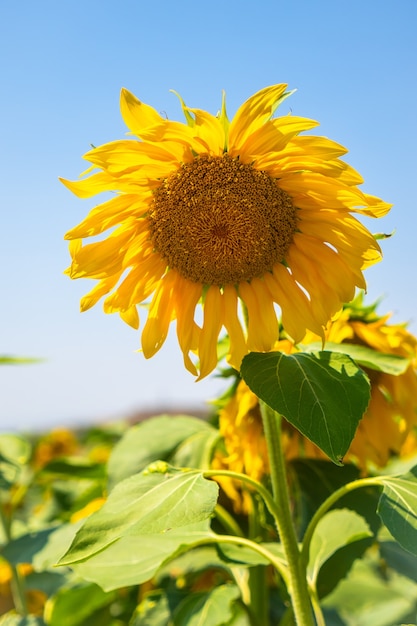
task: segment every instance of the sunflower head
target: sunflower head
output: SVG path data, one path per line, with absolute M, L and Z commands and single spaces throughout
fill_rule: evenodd
M 249 350 L 270 351 L 278 337 L 277 304 L 280 308 L 285 328 L 294 341 L 299 341 L 308 329 L 320 335 L 329 318 L 354 296 L 355 288 L 365 286 L 362 269 L 380 259 L 380 248 L 372 235 L 352 214 L 357 213 L 378 218 L 389 210 L 389 205 L 359 190 L 362 179 L 356 171 L 340 158 L 347 150 L 330 139 L 306 133 L 318 125 L 313 120 L 288 114 L 276 117 L 275 110 L 290 94 L 285 83 L 264 88 L 244 102 L 229 122 L 224 101 L 219 115 L 186 106 L 180 97 L 185 123 L 168 120 L 124 89 L 121 94 L 121 110 L 124 121 L 135 138 L 114 141 L 91 150 L 83 157 L 92 165 L 80 181 L 63 183 L 81 199 L 110 191 L 112 196 L 91 210 L 87 218 L 65 235 L 70 242 L 71 264 L 67 272 L 71 278 L 94 278 L 98 283 L 81 301 L 81 310 L 87 310 L 104 297 L 105 313 L 118 312 L 124 321 L 137 329 L 139 325 L 138 305 L 148 305 L 147 318 L 141 335 L 144 357 L 151 357 L 163 345 L 171 322 L 175 320 L 178 340 L 187 370 L 204 377 L 217 366 L 217 343 L 222 331 L 229 337 L 228 362 L 236 368 Z M 201 304 L 204 313 L 197 323 L 196 309 Z M 97 235 L 99 239 L 90 244 L 83 241 Z M 242 308 L 248 323 L 242 324 Z

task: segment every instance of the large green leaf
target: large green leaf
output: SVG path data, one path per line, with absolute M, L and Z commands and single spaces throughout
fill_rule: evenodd
M 177 530 L 210 518 L 217 502 L 218 487 L 215 482 L 204 479 L 200 471 L 182 471 L 171 468 L 165 463 L 161 462 L 141 473 L 130 477 L 118 484 L 110 494 L 108 499 L 102 508 L 88 519 L 78 533 L 68 553 L 61 559 L 60 564 L 70 564 L 87 559 L 126 535 L 155 535 L 161 537 L 173 529 Z
M 364 538 L 373 536 L 365 520 L 356 513 L 348 509 L 337 509 L 329 512 L 320 520 L 313 534 L 310 546 L 308 567 L 307 568 L 307 573 L 311 582 L 315 585 L 322 565 L 334 554 L 340 549 L 348 544 L 358 541 Z
M 392 535 L 402 547 L 417 556 L 417 466 L 404 475 L 390 477 L 388 476 L 380 477 L 383 484 L 383 491 L 381 495 L 378 507 L 378 511 L 384 523 Z
M 215 541 L 215 536 L 210 530 L 208 520 L 177 529 L 168 530 L 164 533 L 159 532 L 136 535 L 137 534 L 126 535 L 116 540 L 105 548 L 82 561 L 71 563 L 71 568 L 84 579 L 96 583 L 106 591 L 110 591 L 121 587 L 140 584 L 153 578 L 160 567 L 183 550 L 192 548 L 202 543 Z
M 184 449 L 187 445 L 192 452 L 197 437 L 197 445 L 204 450 L 204 439 L 212 440 L 213 436 L 218 436 L 217 431 L 205 421 L 192 417 L 178 415 L 180 416 L 162 416 L 154 417 L 130 428 L 115 446 L 109 459 L 108 466 L 109 484 L 110 488 L 122 480 L 142 470 L 153 461 L 164 460 L 177 465 L 178 461 L 172 457 L 182 449 L 180 461 L 184 467 L 193 467 L 192 463 L 198 463 L 198 458 L 185 459 Z
M 234 609 L 233 605 L 240 596 L 239 590 L 237 586 L 230 584 L 216 587 L 210 591 L 191 594 L 178 606 L 174 614 L 174 626 L 227 626 L 234 616 Z
M 404 357 L 394 354 L 382 353 L 365 346 L 355 344 L 326 342 L 325 347 L 325 351 L 337 352 L 345 354 L 349 356 L 358 364 L 364 367 L 397 376 L 404 373 L 410 365 L 410 360 Z M 316 342 L 302 346 L 304 352 L 316 352 L 321 350 L 322 346 L 321 342 Z
M 360 420 L 368 405 L 370 394 L 370 383 L 363 371 L 345 354 L 326 352 L 311 354 L 297 353 L 290 356 L 279 352 L 261 353 L 253 352 L 244 357 L 241 368 L 241 375 L 254 393 L 267 404 L 282 415 L 303 434 L 321 448 L 336 464 L 340 464 L 351 443 Z

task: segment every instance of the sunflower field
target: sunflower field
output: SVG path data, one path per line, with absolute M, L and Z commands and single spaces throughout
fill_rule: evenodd
M 306 133 L 318 125 L 313 119 L 274 113 L 290 94 L 285 83 L 266 87 L 249 98 L 229 121 L 224 96 L 217 116 L 186 105 L 178 95 L 185 123 L 168 120 L 124 89 L 121 94 L 121 112 L 131 137 L 95 147 L 84 156 L 90 165 L 80 181 L 62 181 L 77 196 L 88 199 L 103 191 L 108 199 L 92 208 L 86 218 L 66 234 L 71 258 L 67 276 L 97 281 L 80 303 L 83 312 L 104 299 L 104 313 L 118 313 L 124 322 L 138 330 L 142 313 L 146 319 L 141 335 L 142 354 L 149 359 L 163 346 L 171 324 L 175 325 L 183 365 L 197 380 L 214 373 L 228 381 L 227 391 L 212 403 L 204 416 L 166 414 L 75 430 L 63 428 L 27 436 L 11 432 L 0 434 L 0 626 L 403 626 L 417 623 L 417 340 L 404 324 L 393 323 L 389 314 L 379 312 L 380 303 L 366 303 L 364 270 L 381 260 L 380 242 L 388 235 L 373 235 L 359 219 L 385 216 L 392 205 L 359 189 L 363 178 L 341 158 L 347 150 L 328 138 Z

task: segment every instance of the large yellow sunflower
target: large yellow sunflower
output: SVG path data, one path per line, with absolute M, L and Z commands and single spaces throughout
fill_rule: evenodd
M 408 358 L 410 363 L 405 372 L 397 376 L 372 370 L 367 371 L 371 381 L 371 397 L 369 407 L 360 423 L 345 459 L 358 465 L 365 474 L 371 467 L 383 467 L 391 457 L 415 455 L 417 451 L 417 339 L 409 332 L 404 324 L 389 324 L 389 315 L 379 317 L 375 312 L 375 306 L 363 307 L 360 296 L 351 306 L 347 306 L 327 326 L 325 333 L 326 339 L 331 342 L 360 344 L 385 354 L 392 354 Z M 219 426 L 224 439 L 225 452 L 218 452 L 213 462 L 215 468 L 225 468 L 247 474 L 258 481 L 269 472 L 267 452 L 258 400 L 243 380 L 239 382 L 236 392 L 219 413 Z M 284 452 L 288 460 L 296 458 L 328 458 L 319 448 L 284 420 L 282 434 Z M 241 492 L 238 484 L 228 479 L 219 479 L 224 489 L 234 502 L 237 509 L 248 510 L 247 494 Z M 289 340 L 281 340 L 274 347 L 283 352 L 290 353 L 297 349 Z M 318 337 L 308 332 L 302 343 L 316 342 Z
M 136 305 L 150 303 L 142 336 L 142 347 L 145 357 L 152 357 L 164 343 L 171 321 L 176 320 L 177 335 L 187 370 L 197 375 L 196 358 L 202 378 L 216 367 L 218 338 L 224 328 L 229 338 L 228 361 L 237 369 L 248 350 L 269 351 L 279 335 L 275 303 L 280 306 L 285 327 L 293 339 L 299 342 L 308 328 L 318 334 L 344 301 L 352 300 L 356 286 L 364 288 L 363 268 L 380 259 L 380 248 L 369 231 L 351 215 L 355 212 L 374 217 L 385 215 L 390 206 L 357 188 L 363 178 L 340 158 L 347 150 L 328 138 L 299 134 L 318 125 L 316 121 L 288 114 L 273 118 L 277 106 L 290 94 L 283 83 L 265 88 L 247 99 L 229 123 L 224 102 L 217 117 L 199 109 L 188 108 L 180 98 L 186 124 L 168 120 L 124 89 L 121 94 L 121 114 L 131 133 L 139 138 L 115 141 L 92 149 L 83 157 L 92 164 L 87 177 L 77 182 L 62 182 L 81 199 L 103 192 L 116 192 L 114 196 L 92 209 L 84 221 L 68 232 L 72 262 L 67 272 L 71 278 L 89 277 L 99 281 L 81 301 L 81 310 L 87 310 L 105 295 L 104 312 L 116 312 L 135 329 L 140 324 Z M 107 238 L 84 245 L 82 240 L 109 231 Z M 196 307 L 202 303 L 202 320 L 196 320 Z M 241 322 L 241 303 L 245 311 L 247 329 Z

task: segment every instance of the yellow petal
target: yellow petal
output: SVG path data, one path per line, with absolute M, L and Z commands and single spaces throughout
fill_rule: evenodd
M 200 380 L 209 374 L 217 365 L 217 347 L 218 339 L 223 323 L 223 302 L 219 287 L 215 285 L 208 288 L 203 306 L 203 323 L 199 340 L 200 374 L 198 380 Z
M 114 176 L 118 176 L 123 173 L 127 173 L 141 169 L 145 169 L 145 176 L 149 178 L 156 176 L 163 177 L 167 175 L 178 166 L 178 162 L 172 153 L 157 145 L 131 140 L 120 140 L 104 144 L 94 149 L 85 154 L 84 158 L 99 167 L 107 171 Z
M 142 348 L 145 358 L 151 358 L 161 348 L 165 341 L 168 332 L 169 326 L 173 318 L 173 290 L 175 277 L 174 273 L 169 271 L 159 283 L 149 307 L 148 317 L 142 333 L 141 340 Z
M 176 313 L 178 342 L 183 353 L 185 368 L 194 375 L 197 375 L 197 370 L 189 355 L 190 351 L 197 351 L 199 338 L 200 329 L 194 321 L 195 311 L 197 305 L 202 295 L 202 285 L 189 281 L 178 274 L 176 278 L 176 284 L 174 294 L 174 304 Z
M 246 341 L 238 314 L 238 299 L 235 287 L 231 285 L 226 285 L 223 290 L 224 310 L 224 325 L 228 333 L 230 345 L 229 352 L 227 359 L 228 363 L 237 370 L 239 370 L 243 358 L 248 351 L 248 349 Z
M 267 87 L 257 92 L 241 105 L 230 124 L 229 133 L 229 142 L 228 151 L 233 155 L 237 154 L 247 138 L 258 128 L 271 118 L 278 105 L 286 97 L 285 90 L 288 84 L 279 84 L 273 86 Z
M 118 227 L 107 239 L 81 247 L 74 256 L 71 268 L 71 278 L 89 277 L 98 279 L 105 278 L 121 270 L 123 261 L 123 248 L 132 236 L 132 233 L 123 227 Z
M 71 191 L 79 198 L 88 198 L 99 193 L 106 191 L 112 191 L 117 190 L 119 186 L 117 180 L 104 171 L 93 175 L 86 179 L 78 181 L 70 181 L 62 178 L 58 179 Z
M 238 153 L 241 158 L 248 161 L 253 160 L 263 162 L 263 158 L 268 157 L 269 153 L 282 151 L 293 136 L 298 133 L 317 126 L 318 122 L 304 118 L 289 115 L 267 121 L 253 132 L 240 147 Z M 230 155 L 235 157 L 235 154 Z
M 122 320 L 134 329 L 137 330 L 139 327 L 139 317 L 138 312 L 136 306 L 133 306 L 128 309 L 124 311 L 120 311 L 119 314 Z
M 269 292 L 264 283 L 259 279 L 254 279 L 249 283 L 239 283 L 239 295 L 248 309 L 248 335 L 247 344 L 249 350 L 260 351 L 270 351 L 278 338 L 279 333 L 277 316 L 274 307 L 273 301 Z
M 193 128 L 194 133 L 196 137 L 202 144 L 207 152 L 215 156 L 219 156 L 223 154 L 225 139 L 224 129 L 221 124 L 218 118 L 203 110 L 193 108 L 188 110 L 193 113 L 195 121 Z
M 80 304 L 80 308 L 82 312 L 86 311 L 92 307 L 105 295 L 110 292 L 117 283 L 121 276 L 122 272 L 119 272 L 107 278 L 100 280 L 98 284 L 89 292 L 81 298 Z
M 282 322 L 285 330 L 296 343 L 302 340 L 308 328 L 320 336 L 323 336 L 323 330 L 321 325 L 317 321 L 314 316 L 309 302 L 306 295 L 297 284 L 294 278 L 282 264 L 276 264 L 273 269 L 273 274 L 265 274 L 265 282 L 275 302 L 280 306 L 282 314 Z
M 154 108 L 140 101 L 130 92 L 124 88 L 121 90 L 120 103 L 121 113 L 124 121 L 128 128 L 139 137 L 141 137 L 142 130 L 164 123 L 163 119 Z
M 114 198 L 93 208 L 83 221 L 65 234 L 65 239 L 83 238 L 97 235 L 114 226 L 123 222 L 127 218 L 133 215 L 140 217 L 144 212 L 148 210 L 148 205 L 140 194 L 121 194 Z

